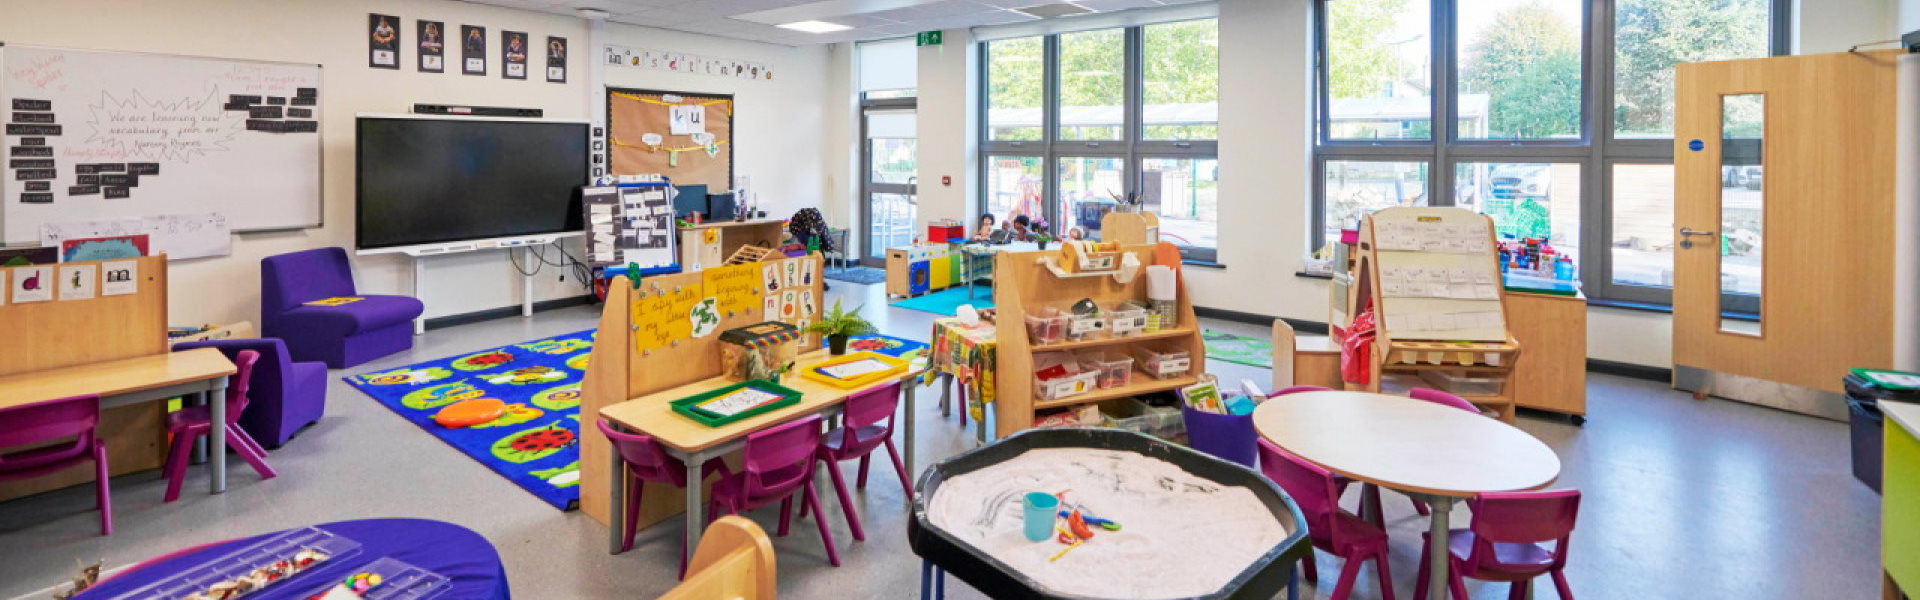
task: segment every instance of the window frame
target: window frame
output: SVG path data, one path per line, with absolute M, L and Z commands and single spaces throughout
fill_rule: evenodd
M 1119 159 L 1122 163 L 1122 194 L 1135 194 L 1140 186 L 1143 158 L 1182 158 L 1218 160 L 1218 138 L 1210 140 L 1146 140 L 1144 132 L 1144 76 L 1145 26 L 1200 20 L 1216 20 L 1216 16 L 1187 16 L 1123 25 L 1124 85 L 1122 138 L 1118 140 L 1061 140 L 1058 135 L 1061 108 L 1060 87 L 1060 37 L 1072 31 L 1039 34 L 1043 39 L 1041 140 L 991 140 L 992 124 L 988 120 L 991 59 L 988 42 L 976 44 L 980 79 L 974 91 L 979 109 L 976 160 L 978 181 L 986 182 L 991 166 L 990 158 L 1005 156 L 1029 156 L 1042 158 L 1042 216 L 1058 228 L 1064 223 L 1059 212 L 1060 196 L 1057 173 L 1062 159 L 1089 157 Z M 1215 264 L 1219 252 L 1217 247 L 1182 251 L 1189 262 Z M 987 210 L 989 192 L 983 184 L 974 201 L 979 211 Z
M 1325 172 L 1327 161 L 1419 161 L 1429 163 L 1428 206 L 1454 206 L 1455 169 L 1457 164 L 1481 162 L 1571 163 L 1581 164 L 1580 250 L 1579 279 L 1589 300 L 1664 308 L 1671 304 L 1671 288 L 1613 282 L 1611 247 L 1615 164 L 1673 164 L 1673 138 L 1616 137 L 1614 115 L 1616 38 L 1615 9 L 1622 0 L 1584 0 L 1580 30 L 1581 47 L 1580 136 L 1568 139 L 1461 139 L 1457 132 L 1459 73 L 1457 5 L 1465 0 L 1429 0 L 1430 133 L 1427 140 L 1366 140 L 1333 138 L 1329 78 L 1329 3 L 1343 0 L 1313 0 L 1313 138 L 1309 238 L 1315 250 L 1327 244 Z M 1768 0 L 1768 56 L 1789 54 L 1793 24 L 1792 0 Z

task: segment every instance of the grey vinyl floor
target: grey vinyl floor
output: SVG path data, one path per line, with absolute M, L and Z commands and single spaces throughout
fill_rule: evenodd
M 1846 425 L 1728 401 L 1697 401 L 1652 382 L 1595 374 L 1589 378 L 1589 422 L 1578 428 L 1557 417 L 1522 414 L 1520 427 L 1546 441 L 1563 460 L 1559 486 L 1583 489 L 1584 498 L 1567 571 L 1575 594 L 1585 598 L 1876 598 L 1879 584 L 1879 497 L 1850 477 Z M 16 597 L 63 580 L 77 559 L 104 559 L 110 568 L 188 545 L 337 520 L 383 517 L 434 518 L 476 529 L 498 547 L 518 598 L 651 598 L 673 586 L 680 527 L 675 520 L 641 532 L 635 551 L 608 556 L 605 529 L 581 514 L 558 512 L 336 379 L 330 386 L 327 417 L 269 457 L 281 477 L 263 482 L 239 460 L 230 460 L 230 492 L 208 496 L 204 468 L 192 469 L 180 502 L 161 504 L 164 483 L 155 472 L 126 475 L 112 481 L 117 533 L 99 537 L 90 485 L 0 503 L 0 598 Z M 832 599 L 917 598 L 919 562 L 905 543 L 906 509 L 899 483 L 885 468 L 854 498 L 870 532 L 866 542 L 852 542 L 830 493 L 823 497 L 844 564 L 829 568 L 812 521 L 798 522 L 791 535 L 776 540 L 782 597 Z M 410 351 L 332 375 L 360 373 L 593 327 L 597 312 L 578 307 L 430 331 Z M 1410 597 L 1424 521 L 1403 498 L 1389 492 L 1385 497 L 1395 595 Z M 919 393 L 918 462 L 922 465 L 973 446 L 973 435 L 933 408 L 938 394 L 930 388 Z M 886 307 L 880 287 L 833 282 L 833 296 L 868 305 L 867 313 L 886 333 L 924 339 L 933 315 Z M 1225 381 L 1268 381 L 1267 370 L 1213 362 L 1208 367 Z M 1303 597 L 1323 597 L 1331 591 L 1341 560 L 1321 554 L 1319 585 L 1304 589 Z M 1372 565 L 1363 568 L 1354 598 L 1381 598 Z M 1265 337 L 1265 327 L 1208 321 L 1209 328 Z M 1475 597 L 1505 595 L 1506 584 L 1469 584 Z M 985 597 L 956 580 L 947 587 L 952 598 Z M 771 531 L 778 518 L 770 508 L 750 515 Z M 1552 585 L 1541 585 L 1535 597 L 1553 598 Z M 1454 523 L 1464 524 L 1469 514 L 1461 508 Z

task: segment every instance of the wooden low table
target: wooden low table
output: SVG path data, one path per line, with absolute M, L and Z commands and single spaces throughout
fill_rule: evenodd
M 216 348 L 202 348 L 192 350 L 105 361 L 0 377 L 0 409 L 78 395 L 99 395 L 102 409 L 139 403 L 162 401 L 175 397 L 203 396 L 210 408 L 212 422 L 224 423 L 226 418 L 225 393 L 228 377 L 236 372 L 235 366 Z M 212 473 L 210 492 L 225 492 L 225 431 L 223 427 L 211 427 L 208 463 Z
M 833 357 L 825 349 L 800 354 L 791 373 L 779 383 L 804 395 L 799 403 L 717 427 L 707 427 L 673 411 L 670 402 L 740 383 L 724 377 L 715 377 L 636 398 L 600 409 L 599 417 L 614 425 L 652 436 L 671 455 L 683 461 L 687 469 L 685 508 L 688 549 L 696 547 L 705 524 L 704 515 L 702 466 L 707 461 L 743 448 L 747 435 L 813 414 L 837 415 L 846 397 L 896 382 L 901 382 L 905 414 L 899 422 L 906 444 L 905 464 L 910 474 L 913 470 L 915 380 L 925 372 L 924 363 L 918 361 L 903 374 L 858 388 L 844 389 L 800 377 L 799 373 Z M 611 452 L 612 473 L 616 474 L 615 484 L 610 487 L 609 540 L 611 552 L 617 554 L 622 543 L 625 486 L 617 475 L 625 472 L 618 452 Z
M 1341 476 L 1405 493 L 1432 505 L 1429 546 L 1430 590 L 1447 590 L 1449 514 L 1456 500 L 1484 493 L 1535 490 L 1555 482 L 1561 463 L 1552 449 L 1527 433 L 1499 421 L 1451 407 L 1399 396 L 1360 392 L 1328 391 L 1290 394 L 1263 402 L 1253 415 L 1257 431 L 1268 440 L 1291 453 Z

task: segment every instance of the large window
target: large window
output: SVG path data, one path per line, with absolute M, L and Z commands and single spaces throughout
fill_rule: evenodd
M 1546 239 L 1560 253 L 1574 258 L 1587 296 L 1603 300 L 1664 304 L 1670 301 L 1672 254 L 1674 64 L 1756 57 L 1785 53 L 1789 0 L 1317 0 L 1317 112 L 1314 244 L 1319 247 L 1371 210 L 1398 205 L 1464 206 L 1491 216 L 1501 237 Z
M 1084 30 L 986 41 L 981 45 L 983 122 L 980 155 L 983 210 L 1003 219 L 1019 215 L 1046 220 L 1055 236 L 1079 235 L 1098 240 L 1102 217 L 1131 197 L 1160 218 L 1165 239 L 1179 245 L 1188 261 L 1216 261 L 1218 209 L 1218 27 L 1216 19 L 1186 19 L 1129 26 L 1098 26 Z

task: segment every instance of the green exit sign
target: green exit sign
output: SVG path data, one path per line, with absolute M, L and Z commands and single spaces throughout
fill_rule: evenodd
M 924 31 L 917 34 L 917 46 L 937 46 L 942 44 L 942 31 L 936 30 Z

